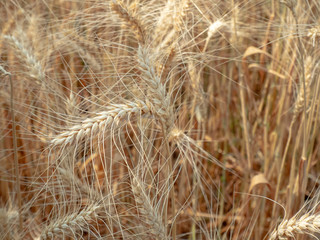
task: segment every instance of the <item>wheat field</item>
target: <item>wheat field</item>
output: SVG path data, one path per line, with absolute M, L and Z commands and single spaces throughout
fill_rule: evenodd
M 315 0 L 51 0 L 1 0 L 0 6 L 0 240 L 92 239 L 223 240 L 243 240 L 320 239 L 320 125 L 320 80 L 319 76 L 320 38 L 320 2 Z

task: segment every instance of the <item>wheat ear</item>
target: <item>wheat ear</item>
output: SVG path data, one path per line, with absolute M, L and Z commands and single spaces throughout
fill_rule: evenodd
M 99 48 L 95 46 L 88 44 L 85 40 L 78 36 L 76 36 L 72 39 L 68 36 L 66 36 L 62 34 L 57 34 L 57 40 L 58 38 L 60 43 L 59 46 L 59 51 L 66 52 L 70 49 L 72 51 L 73 51 L 78 54 L 85 64 L 89 66 L 93 71 L 94 72 L 98 74 L 102 71 L 102 67 L 100 62 L 99 61 L 99 56 L 95 56 L 99 54 L 93 54 L 95 53 L 99 53 Z
M 58 171 L 61 178 L 67 185 L 75 187 L 78 192 L 80 197 L 84 197 L 88 199 L 94 200 L 98 202 L 103 200 L 103 196 L 95 189 L 89 186 L 86 182 L 82 182 L 74 173 L 67 171 L 67 170 L 60 167 L 58 167 L 57 170 Z
M 41 65 L 41 64 L 35 57 L 28 49 L 28 48 L 23 42 L 19 41 L 16 37 L 9 35 L 4 35 L 4 39 L 5 39 L 11 42 L 19 51 L 27 64 L 28 67 L 30 71 L 30 76 L 36 79 L 37 79 L 38 82 L 41 83 L 41 81 L 45 75 L 45 74 Z
M 273 231 L 269 239 L 272 240 L 281 239 L 294 238 L 296 234 L 311 234 L 316 232 L 320 233 L 320 215 L 314 215 L 306 214 L 301 217 L 302 218 L 296 219 L 298 218 L 294 217 L 288 220 L 284 220 L 277 228 L 277 229 Z
M 307 108 L 308 106 L 310 95 L 310 85 L 312 78 L 312 58 L 309 56 L 308 56 L 305 61 L 305 78 L 306 92 L 304 95 L 304 91 L 303 86 L 301 86 L 298 94 L 296 102 L 294 108 L 293 122 L 295 122 L 301 111 L 303 110 L 304 106 L 304 101 L 306 97 Z
M 0 233 L 1 239 L 6 240 L 18 239 L 17 233 L 18 228 L 16 227 L 18 222 L 19 222 L 19 212 L 12 209 L 0 208 Z
M 314 48 L 317 39 L 319 39 L 320 35 L 320 27 L 318 26 L 316 27 L 312 27 L 314 28 L 309 29 L 307 36 L 311 38 L 312 40 L 312 44 Z
M 141 72 L 141 76 L 142 84 L 146 86 L 147 95 L 145 101 L 152 115 L 161 123 L 162 131 L 164 136 L 165 144 L 165 148 L 166 154 L 169 160 L 167 162 L 168 174 L 170 185 L 173 186 L 174 182 L 173 176 L 171 175 L 172 169 L 172 162 L 170 159 L 171 152 L 169 144 L 167 138 L 174 126 L 174 118 L 173 109 L 170 98 L 170 94 L 167 93 L 165 85 L 161 83 L 161 78 L 157 74 L 155 69 L 155 65 L 149 56 L 148 52 L 144 47 L 139 47 L 137 54 L 138 56 L 139 68 Z M 170 193 L 172 209 L 173 213 L 175 213 L 175 199 L 174 188 L 171 188 Z M 172 228 L 172 239 L 175 240 L 176 238 L 176 224 L 173 219 Z
M 149 197 L 146 193 L 139 178 L 135 176 L 133 176 L 132 182 L 131 187 L 132 185 L 132 191 L 134 195 L 140 214 L 144 217 L 144 221 L 150 228 L 149 230 L 152 235 L 157 239 L 162 240 L 168 239 L 166 227 L 164 225 L 162 221 L 161 215 L 159 214 L 153 205 Z
M 128 26 L 134 34 L 139 43 L 144 44 L 145 42 L 145 31 L 142 22 L 138 16 L 132 10 L 132 9 L 127 6 L 126 5 L 122 0 L 112 0 L 111 4 L 110 6 L 112 11 L 118 15 L 118 17 L 122 20 L 124 24 Z
M 191 1 L 187 0 L 181 0 L 177 5 L 177 1 L 169 0 L 166 4 L 164 8 L 163 8 L 156 24 L 153 36 L 154 36 L 153 40 L 154 46 L 156 46 L 158 51 L 162 52 L 166 51 L 168 55 L 171 51 L 170 48 L 172 48 L 174 43 L 177 41 L 177 37 L 182 31 L 182 27 L 184 19 L 189 8 L 189 5 Z
M 84 229 L 85 229 L 85 227 L 89 225 L 89 222 L 94 221 L 99 217 L 96 213 L 97 209 L 99 209 L 102 207 L 99 205 L 90 205 L 84 209 L 79 212 L 72 213 L 68 216 L 62 217 L 64 218 L 59 219 L 48 226 L 41 235 L 40 239 L 43 240 L 49 239 L 53 239 L 55 235 L 56 236 L 72 234 L 75 236 L 75 231 L 80 231 Z
M 142 101 L 137 103 L 119 104 L 114 104 L 107 107 L 107 111 L 103 111 L 96 114 L 97 116 L 90 118 L 85 119 L 81 124 L 74 125 L 71 129 L 64 132 L 55 137 L 51 142 L 52 146 L 72 144 L 75 140 L 79 141 L 87 136 L 96 136 L 99 132 L 103 132 L 106 128 L 115 126 L 120 124 L 121 121 L 124 121 L 135 115 L 139 114 L 144 115 L 142 114 L 149 112 L 147 107 Z
M 144 47 L 139 47 L 138 52 L 138 58 L 139 68 L 141 72 L 141 78 L 143 81 L 143 83 L 147 85 L 147 95 L 145 101 L 153 115 L 159 118 L 160 122 L 164 124 L 169 133 L 169 129 L 174 125 L 173 110 L 171 105 L 170 96 L 171 95 L 167 94 L 166 87 L 165 85 L 161 83 L 161 79 L 157 74 L 155 69 L 154 64 L 149 55 L 148 51 Z

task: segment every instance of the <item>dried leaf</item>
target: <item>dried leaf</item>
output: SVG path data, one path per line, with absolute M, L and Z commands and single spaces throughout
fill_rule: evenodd
M 251 183 L 249 188 L 249 192 L 251 192 L 253 188 L 257 186 L 258 185 L 262 185 L 260 184 L 266 185 L 269 189 L 271 188 L 269 182 L 265 177 L 263 173 L 259 173 L 261 174 L 256 175 L 251 179 Z
M 251 46 L 249 47 L 248 47 L 243 56 L 243 60 L 244 59 L 251 55 L 258 54 L 263 54 L 271 58 L 272 59 L 273 59 L 272 55 L 271 55 L 265 51 L 262 50 L 258 48 Z

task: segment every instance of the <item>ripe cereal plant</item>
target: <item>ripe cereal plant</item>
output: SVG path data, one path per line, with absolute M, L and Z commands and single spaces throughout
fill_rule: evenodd
M 0 3 L 0 240 L 95 239 L 155 239 L 178 240 L 219 239 L 223 240 L 298 239 L 318 239 L 320 235 L 319 189 L 320 155 L 320 120 L 319 41 L 320 5 L 317 0 L 110 0 L 22 0 L 7 0 Z

